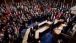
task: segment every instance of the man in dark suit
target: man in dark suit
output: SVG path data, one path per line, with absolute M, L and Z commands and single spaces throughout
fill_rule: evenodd
M 65 27 L 63 31 L 62 32 L 66 34 L 69 29 L 72 25 L 75 20 L 76 22 L 76 15 L 74 16 L 73 16 L 72 20 L 70 22 L 69 21 L 67 25 L 69 26 Z
M 39 23 L 35 22 L 33 27 L 34 29 L 38 29 L 38 24 Z

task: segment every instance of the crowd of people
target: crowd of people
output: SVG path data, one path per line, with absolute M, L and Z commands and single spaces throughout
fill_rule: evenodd
M 36 1 L 32 2 L 34 1 L 30 2 L 29 1 L 27 2 L 21 2 L 15 3 L 5 4 L 1 4 L 0 7 L 0 43 L 21 43 L 23 38 L 22 34 L 21 36 L 21 32 L 23 29 L 27 29 L 29 25 L 33 22 L 37 22 L 35 21 L 39 22 L 40 21 L 47 20 L 52 21 L 56 19 L 64 19 L 66 23 L 67 21 L 67 23 L 72 20 L 72 18 L 76 15 L 71 14 L 70 11 L 71 6 L 68 4 L 67 4 L 60 2 L 45 1 Z M 5 16 L 8 15 L 10 16 Z M 4 17 L 6 18 L 3 18 Z

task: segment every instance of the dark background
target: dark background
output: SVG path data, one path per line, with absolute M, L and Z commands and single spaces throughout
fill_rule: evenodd
M 67 3 L 71 4 L 72 0 L 65 0 L 65 3 Z M 12 0 L 6 0 L 7 4 L 8 3 L 12 2 Z M 21 0 L 14 0 L 14 2 L 21 2 Z M 0 4 L 5 2 L 3 1 L 5 0 L 1 0 L 0 3 Z M 64 2 L 64 0 L 59 0 L 60 2 Z M 74 5 L 76 2 L 75 0 L 74 0 Z M 55 1 L 59 1 L 57 0 L 52 0 Z M 28 0 L 24 0 L 22 1 L 26 1 Z M 27 1 L 31 1 L 33 0 L 29 0 Z

